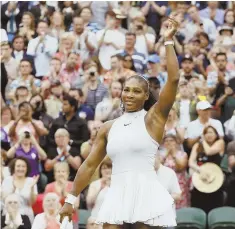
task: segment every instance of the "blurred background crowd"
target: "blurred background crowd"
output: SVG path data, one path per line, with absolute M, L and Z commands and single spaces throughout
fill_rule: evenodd
M 175 171 L 181 190 L 180 197 L 176 202 L 177 209 L 191 206 L 203 209 L 206 213 L 215 208 L 222 206 L 235 206 L 235 22 L 235 2 L 207 2 L 119 1 L 108 2 L 74 1 L 49 2 L 42 1 L 12 2 L 2 1 L 1 7 L 1 185 L 2 228 L 14 228 L 55 229 L 60 228 L 55 217 L 72 185 L 76 172 L 88 155 L 101 125 L 106 121 L 122 116 L 121 95 L 123 84 L 128 77 L 139 73 L 148 79 L 151 93 L 157 99 L 167 79 L 164 42 L 162 35 L 166 27 L 166 21 L 169 16 L 174 17 L 180 25 L 174 39 L 175 49 L 180 65 L 180 82 L 177 97 L 165 128 L 165 134 L 159 150 L 161 163 Z M 88 209 L 93 211 L 86 227 L 92 228 L 101 227 L 94 225 L 94 218 L 109 186 L 112 167 L 111 163 L 107 157 L 98 168 L 89 186 L 80 196 L 76 205 L 77 209 Z M 207 162 L 212 162 L 220 166 L 224 173 L 224 184 L 215 193 L 202 193 L 193 186 L 191 177 L 193 172 L 200 172 L 200 166 Z M 75 213 L 73 218 L 74 228 L 78 228 L 79 214 Z

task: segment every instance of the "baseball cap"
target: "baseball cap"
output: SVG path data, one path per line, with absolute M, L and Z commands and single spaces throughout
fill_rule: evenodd
M 193 59 L 191 55 L 187 54 L 185 54 L 182 59 L 182 62 L 186 60 L 188 60 L 192 62 L 193 62 Z
M 231 26 L 225 25 L 223 27 L 222 25 L 219 29 L 219 32 L 221 35 L 222 31 L 226 31 L 227 30 L 232 32 L 233 35 L 233 28 Z
M 126 16 L 122 14 L 121 10 L 116 8 L 116 9 L 111 10 L 114 12 L 116 18 L 119 19 L 125 19 L 126 17 Z
M 148 58 L 148 62 L 155 63 L 160 63 L 160 57 L 158 55 L 154 54 L 152 56 L 151 54 Z
M 203 110 L 210 109 L 211 108 L 211 104 L 207 101 L 206 100 L 204 101 L 199 101 L 196 106 L 196 110 Z

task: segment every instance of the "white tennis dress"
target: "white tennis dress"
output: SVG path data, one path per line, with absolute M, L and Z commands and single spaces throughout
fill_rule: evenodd
M 153 226 L 176 226 L 174 203 L 173 199 L 166 189 L 159 183 L 156 172 L 154 169 L 154 163 L 159 144 L 151 138 L 146 129 L 144 118 L 146 113 L 145 109 L 140 111 L 131 113 L 125 113 L 113 123 L 108 136 L 107 153 L 113 163 L 112 175 L 111 180 L 111 184 L 99 211 L 96 221 L 97 224 L 107 223 L 110 224 L 119 224 L 141 222 Z

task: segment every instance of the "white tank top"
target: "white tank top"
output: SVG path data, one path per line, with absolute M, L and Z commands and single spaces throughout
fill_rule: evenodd
M 107 149 L 107 154 L 113 162 L 112 175 L 113 174 L 129 171 L 136 171 L 134 170 L 143 171 L 154 170 L 155 157 L 158 150 L 159 144 L 151 137 L 147 131 L 144 118 L 147 112 L 145 110 L 141 110 L 141 111 L 129 113 L 125 113 L 114 122 L 109 132 L 108 137 Z

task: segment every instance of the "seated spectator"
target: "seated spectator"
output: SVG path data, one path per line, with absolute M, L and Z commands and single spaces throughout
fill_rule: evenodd
M 183 80 L 188 80 L 188 81 L 192 79 L 193 78 L 199 78 L 202 82 L 204 79 L 204 77 L 193 70 L 195 65 L 192 56 L 188 54 L 187 54 L 182 58 L 181 62 L 180 77 L 181 82 Z
M 225 130 L 225 134 L 228 138 L 230 140 L 234 141 L 235 139 L 235 111 L 234 109 L 233 116 L 232 115 L 231 119 L 227 120 L 224 124 Z
M 219 132 L 214 127 L 209 124 L 208 126 L 204 128 L 202 137 L 193 146 L 189 160 L 189 165 L 193 172 L 197 172 L 201 174 L 208 174 L 209 171 L 205 171 L 200 168 L 201 165 L 208 162 L 214 163 L 220 166 L 221 161 L 225 150 L 225 144 L 223 139 L 220 139 Z M 210 193 L 203 193 L 198 190 L 194 187 L 191 194 L 191 201 L 192 207 L 202 208 L 207 214 L 211 210 L 217 207 L 221 207 L 223 203 L 223 193 L 221 189 L 217 190 L 216 192 Z
M 1 228 L 6 229 L 14 228 L 15 229 L 31 229 L 31 224 L 28 216 L 26 215 L 21 214 L 20 209 L 20 200 L 18 195 L 16 194 L 11 194 L 7 196 L 5 200 L 5 204 L 1 217 Z
M 35 94 L 35 95 L 31 97 L 29 102 L 33 109 L 33 113 L 32 115 L 33 119 L 37 120 L 41 120 L 46 128 L 49 130 L 50 127 L 52 123 L 53 119 L 53 118 L 45 113 L 47 112 L 43 98 L 40 94 Z
M 226 193 L 227 191 L 227 196 L 226 205 L 228 206 L 235 207 L 235 200 L 234 196 L 235 190 L 235 141 L 233 141 L 229 143 L 227 147 L 228 161 L 228 165 L 230 173 L 231 172 L 227 178 L 225 185 Z
M 231 9 L 226 9 L 224 15 L 224 25 L 228 25 L 227 26 L 233 27 L 233 34 L 235 37 L 235 30 L 234 26 L 235 20 L 235 14 L 233 10 Z
M 18 63 L 19 64 L 22 59 L 26 59 L 30 61 L 33 68 L 33 69 L 32 73 L 35 74 L 34 60 L 33 59 L 31 56 L 27 55 L 25 48 L 24 39 L 24 37 L 19 35 L 16 35 L 13 40 L 12 42 L 12 46 L 13 50 L 12 55 Z
M 196 108 L 196 104 L 192 98 L 192 96 L 190 93 L 189 89 L 188 82 L 184 80 L 179 83 L 179 96 L 176 100 L 174 104 L 174 107 L 179 118 L 179 126 L 186 129 L 189 123 L 197 118 Z
M 77 100 L 72 97 L 66 94 L 63 98 L 63 115 L 53 121 L 52 125 L 49 132 L 49 139 L 50 143 L 49 147 L 55 147 L 55 140 L 54 142 L 55 132 L 60 128 L 66 128 L 66 129 L 69 133 L 71 141 L 71 149 L 76 151 L 78 156 L 80 152 L 80 148 L 81 144 L 89 138 L 87 125 L 85 121 L 76 115 L 77 109 Z
M 15 142 L 18 140 L 18 133 L 20 133 L 24 131 L 26 131 L 30 132 L 30 134 L 34 135 L 34 136 L 38 141 L 40 136 L 43 136 L 48 134 L 48 132 L 41 120 L 36 120 L 32 119 L 32 108 L 29 102 L 24 102 L 19 105 L 19 111 L 15 121 L 11 121 L 8 126 L 9 130 L 9 135 L 12 139 L 14 143 Z
M 69 165 L 70 171 L 70 175 L 69 180 L 71 180 L 72 181 L 75 177 L 77 169 L 80 167 L 82 161 L 80 155 L 79 151 L 81 150 L 76 147 L 74 148 L 70 146 L 71 144 L 70 135 L 68 131 L 66 129 L 62 128 L 58 128 L 55 133 L 54 137 L 57 148 L 54 147 L 48 148 L 47 153 L 48 158 L 46 162 L 45 163 L 45 169 L 48 179 L 49 183 L 50 182 L 54 181 L 53 168 L 55 164 L 59 161 L 67 161 Z M 72 128 L 76 128 L 76 126 L 74 127 Z
M 196 5 L 191 5 L 188 9 L 188 13 L 191 20 L 190 22 L 186 23 L 184 30 L 185 40 L 185 42 L 187 42 L 191 39 L 199 32 L 203 32 L 203 31 L 208 34 L 209 37 L 211 42 L 212 42 L 215 40 L 216 36 L 216 28 L 215 24 L 212 20 L 200 16 L 199 11 Z
M 118 54 L 111 57 L 111 70 L 109 70 L 103 77 L 105 86 L 106 85 L 110 85 L 110 84 L 112 81 L 121 80 L 125 81 L 128 78 L 136 74 L 134 71 L 124 68 L 123 63 L 123 57 L 119 54 Z
M 188 147 L 191 149 L 196 142 L 200 139 L 203 132 L 204 128 L 210 125 L 214 127 L 218 133 L 219 137 L 222 138 L 224 137 L 224 133 L 222 125 L 220 121 L 216 120 L 211 118 L 211 106 L 209 102 L 207 101 L 201 101 L 197 103 L 196 108 L 196 109 L 198 113 L 198 118 L 194 121 L 190 122 L 186 131 L 185 138 L 187 142 Z
M 209 6 L 202 10 L 200 10 L 200 16 L 206 18 L 210 19 L 214 22 L 216 26 L 222 25 L 224 22 L 224 11 L 223 9 L 219 9 L 219 2 L 215 1 L 210 1 L 207 3 L 208 5 Z
M 78 63 L 79 57 L 78 53 L 74 52 L 69 53 L 67 61 L 62 65 L 60 73 L 60 81 L 64 86 L 65 87 L 69 89 L 72 87 L 76 87 L 76 86 L 81 84 L 81 79 L 79 75 L 79 67 Z
M 62 109 L 63 104 L 62 102 L 63 88 L 60 82 L 59 81 L 55 81 L 51 83 L 48 90 L 44 92 L 45 100 L 44 100 L 47 112 L 47 115 L 51 116 L 54 119 L 58 118 Z
M 31 9 L 31 13 L 35 16 L 35 20 L 38 25 L 40 21 L 40 20 L 47 21 L 45 22 L 49 23 L 49 19 L 52 15 L 55 10 L 56 9 L 52 6 L 47 5 L 46 2 L 47 1 L 39 1 L 38 4 L 34 5 Z
M 31 95 L 27 87 L 25 86 L 20 86 L 18 87 L 17 87 L 15 91 L 14 96 L 12 99 L 10 106 L 11 109 L 13 114 L 14 118 L 17 116 L 19 108 L 19 103 L 20 105 L 23 101 L 24 102 L 28 101 Z
M 82 90 L 81 89 L 71 88 L 68 93 L 69 95 L 77 100 L 78 104 L 77 115 L 81 118 L 87 120 L 87 121 L 95 119 L 94 118 L 94 112 L 92 108 L 87 105 L 84 104 L 84 94 Z
M 32 65 L 30 61 L 26 59 L 22 59 L 20 62 L 19 67 L 19 76 L 17 79 L 13 80 L 9 87 L 10 91 L 11 89 L 10 93 L 14 93 L 17 87 L 18 88 L 20 86 L 26 86 L 30 93 L 36 93 L 41 84 L 40 80 L 33 78 L 35 77 L 31 75 L 32 71 Z
M 195 63 L 194 68 L 195 72 L 204 76 L 205 80 L 207 76 L 206 69 L 208 66 L 210 64 L 208 59 L 207 58 L 207 54 L 202 51 L 200 47 L 201 47 L 200 43 L 200 39 L 197 37 L 195 37 L 190 40 L 188 45 L 189 51 L 190 54 L 192 58 L 194 63 Z
M 134 33 L 127 32 L 125 35 L 125 46 L 123 50 L 119 50 L 118 53 L 123 56 L 129 55 L 131 56 L 134 63 L 134 66 L 137 73 L 142 74 L 143 74 L 146 68 L 145 55 L 142 53 L 137 52 L 136 48 L 135 50 L 136 38 L 136 34 Z
M 171 134 L 176 136 L 177 137 L 180 144 L 184 141 L 184 137 L 185 129 L 181 126 L 179 124 L 179 119 L 176 112 L 175 108 L 172 108 L 168 116 L 167 123 L 166 121 L 165 128 L 165 134 Z
M 60 59 L 62 63 L 65 63 L 67 61 L 68 55 L 69 54 L 71 53 L 74 47 L 75 39 L 74 35 L 68 32 L 66 32 L 60 37 L 59 50 L 55 55 L 55 59 L 56 58 Z
M 43 92 L 47 89 L 49 89 L 52 84 L 57 81 L 60 81 L 60 72 L 62 64 L 60 59 L 56 57 L 53 57 L 50 62 L 50 69 L 48 73 L 43 77 L 41 85 L 42 89 L 42 93 Z
M 112 82 L 110 85 L 110 96 L 109 98 L 105 98 L 101 101 L 103 102 L 98 103 L 95 110 L 95 120 L 99 120 L 103 122 L 110 120 L 112 120 L 121 116 L 123 112 L 122 108 L 121 107 L 121 100 L 122 84 L 118 81 L 112 81 Z
M 99 60 L 101 64 L 103 69 L 106 71 L 111 69 L 111 66 L 110 57 L 116 53 L 116 51 L 122 49 L 125 45 L 125 38 L 123 33 L 118 30 L 120 29 L 115 28 L 116 24 L 116 15 L 114 11 L 108 11 L 105 16 L 106 26 L 106 28 L 101 30 L 96 33 L 96 37 L 98 42 L 99 54 Z
M 37 31 L 38 37 L 37 37 L 33 39 L 29 42 L 27 50 L 27 54 L 33 56 L 36 70 L 36 77 L 41 78 L 46 75 L 46 74 L 49 70 L 49 64 L 52 57 L 56 52 L 58 48 L 58 43 L 57 39 L 48 35 L 48 26 L 47 22 L 43 21 L 40 21 L 37 26 Z
M 182 198 L 176 202 L 176 207 L 177 209 L 190 206 L 190 202 L 189 183 L 187 172 L 187 170 L 188 158 L 186 153 L 179 149 L 179 146 L 176 135 L 168 134 L 164 136 L 163 143 L 165 150 L 166 151 L 161 153 L 161 161 L 162 165 L 169 167 L 175 171 L 176 173 L 182 194 L 181 193 Z
M 22 157 L 26 158 L 30 166 L 31 170 L 29 174 L 28 175 L 29 177 L 33 177 L 39 175 L 40 175 L 39 167 L 40 161 L 41 160 L 46 160 L 47 156 L 45 152 L 40 146 L 33 135 L 26 131 L 20 134 L 18 142 L 10 148 L 7 152 L 7 157 L 10 159 L 15 158 Z
M 91 214 L 90 218 L 88 220 L 88 226 L 95 226 L 95 220 L 97 216 L 99 210 L 102 204 L 106 194 L 110 185 L 112 168 L 112 163 L 109 158 L 105 158 L 107 159 L 104 159 L 99 168 L 99 175 L 100 179 L 97 180 L 92 182 L 89 187 L 86 199 L 87 207 L 92 211 Z M 98 226 L 94 227 L 97 228 L 97 227 Z
M 226 69 L 227 63 L 227 57 L 226 53 L 217 53 L 215 59 L 217 70 L 213 71 L 208 73 L 207 82 L 210 94 L 214 99 L 214 103 L 216 103 L 216 102 L 224 93 L 225 88 L 229 81 L 231 79 L 235 77 L 235 71 L 229 71 Z
M 89 59 L 93 55 L 97 48 L 97 41 L 96 37 L 94 33 L 90 31 L 85 29 L 84 23 L 83 19 L 79 16 L 75 16 L 73 19 L 73 30 L 72 34 L 73 34 L 76 40 L 75 41 L 74 48 L 79 54 L 82 62 L 85 60 Z
M 75 3 L 71 1 L 64 1 L 62 2 L 58 2 L 58 6 L 60 10 L 61 13 L 63 13 L 64 17 L 65 30 L 68 31 L 70 30 L 72 22 L 73 17 L 77 11 L 78 7 L 78 4 Z
M 166 2 L 155 2 L 141 1 L 140 5 L 141 7 L 141 11 L 144 15 L 146 17 L 147 23 L 152 28 L 153 28 L 157 35 L 159 34 L 161 22 L 162 17 L 167 14 L 167 6 Z
M 18 63 L 16 59 L 12 57 L 12 49 L 10 43 L 6 42 L 1 42 L 1 62 L 3 62 L 7 73 L 8 79 L 10 82 L 16 79 L 18 75 Z
M 18 35 L 22 36 L 24 38 L 24 42 L 27 47 L 29 41 L 34 38 L 36 37 L 35 24 L 35 20 L 34 15 L 30 12 L 24 12 L 23 14 L 19 28 Z
M 67 162 L 57 162 L 54 166 L 54 174 L 55 182 L 54 182 L 47 184 L 46 188 L 45 189 L 45 194 L 50 193 L 56 193 L 60 198 L 60 202 L 62 206 L 63 206 L 65 199 L 67 195 L 72 189 L 73 182 L 69 181 L 68 182 L 70 169 Z M 78 224 L 78 220 L 77 213 L 76 210 L 73 216 L 73 221 L 75 225 L 74 226 Z M 79 208 L 80 196 L 78 196 L 76 204 L 74 205 L 75 209 L 78 209 Z
M 147 62 L 147 68 L 148 70 L 145 76 L 146 76 L 146 78 L 154 77 L 157 78 L 159 74 L 160 68 L 160 59 L 158 55 L 154 54 L 152 55 L 150 55 L 147 60 L 148 64 Z
M 127 54 L 123 55 L 123 67 L 126 69 L 132 70 L 132 71 L 136 72 L 136 71 L 135 67 L 134 62 L 131 55 Z M 121 53 L 120 55 L 122 55 Z
M 155 39 L 156 39 L 155 35 L 154 35 L 148 31 L 148 25 L 146 24 L 146 20 L 144 16 L 138 16 L 134 18 L 133 19 L 133 25 L 132 32 L 136 34 L 136 38 L 135 49 L 138 51 L 136 52 L 143 53 L 147 58 L 150 52 L 151 53 L 153 51 Z
M 32 225 L 32 229 L 59 229 L 60 227 L 60 225 L 57 220 L 56 217 L 61 207 L 61 205 L 59 201 L 59 196 L 55 193 L 50 193 L 46 194 L 43 200 L 43 208 L 44 212 L 37 215 Z
M 1 13 L 2 11 L 1 18 L 1 26 L 5 29 L 6 29 L 8 37 L 8 40 L 11 42 L 13 38 L 17 31 L 17 27 L 19 26 L 19 22 L 21 17 L 21 10 L 20 5 L 17 4 L 17 2 L 7 2 L 3 4 L 2 3 Z
M 6 199 L 9 194 L 15 193 L 19 194 L 20 198 L 20 211 L 22 215 L 27 215 L 29 218 L 32 225 L 34 218 L 34 216 L 32 208 L 32 204 L 35 202 L 37 194 L 37 184 L 39 177 L 39 175 L 32 178 L 33 177 L 28 177 L 28 176 L 30 172 L 30 166 L 27 160 L 23 157 L 19 157 L 15 159 L 11 162 L 10 168 L 11 176 L 5 178 L 2 183 L 2 197 L 4 201 Z
M 103 100 L 103 98 L 108 97 L 108 90 L 104 84 L 99 81 L 99 79 L 98 68 L 96 64 L 91 64 L 88 70 L 88 77 L 87 82 L 84 86 L 83 89 L 85 97 L 85 104 L 89 106 L 90 106 L 94 111 L 97 105 L 97 104 Z
M 50 19 L 50 35 L 54 37 L 59 41 L 60 38 L 65 32 L 64 17 L 62 13 L 58 12 L 55 11 L 52 15 Z
M 79 16 L 83 19 L 84 23 L 84 25 L 85 29 L 86 29 L 94 33 L 95 33 L 101 29 L 101 27 L 95 22 L 91 22 L 93 14 L 91 8 L 88 6 L 84 7 L 82 7 L 80 11 Z

